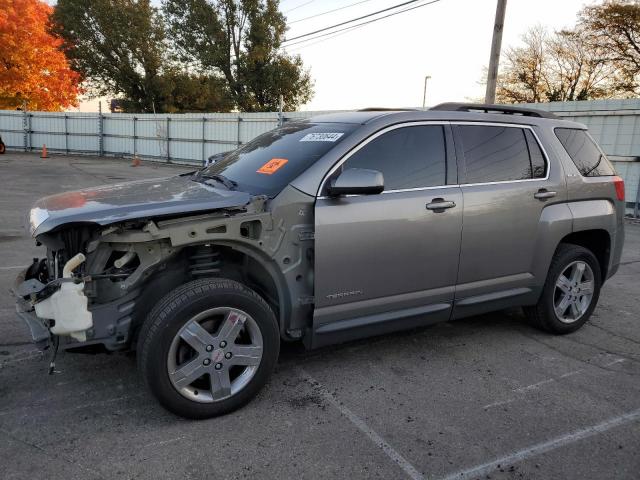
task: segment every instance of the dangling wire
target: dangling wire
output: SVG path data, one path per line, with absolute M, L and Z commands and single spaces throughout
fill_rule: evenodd
M 52 335 L 53 348 L 49 366 L 48 375 L 52 375 L 55 373 L 59 373 L 59 372 L 55 370 L 55 362 L 59 347 L 59 336 L 57 335 Z

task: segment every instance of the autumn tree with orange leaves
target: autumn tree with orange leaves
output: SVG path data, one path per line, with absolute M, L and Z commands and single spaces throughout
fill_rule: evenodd
M 47 28 L 52 7 L 39 0 L 0 0 L 0 109 L 13 109 L 20 108 L 26 103 L 28 110 L 56 111 L 78 105 L 77 97 L 80 93 L 80 75 L 72 70 L 64 54 L 60 49 L 61 41 L 48 33 Z

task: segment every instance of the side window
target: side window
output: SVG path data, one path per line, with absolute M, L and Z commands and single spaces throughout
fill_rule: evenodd
M 529 152 L 533 174 L 533 178 L 544 178 L 546 175 L 546 163 L 541 149 L 534 135 L 529 129 L 524 130 Z
M 565 128 L 556 128 L 555 133 L 581 174 L 584 176 L 607 176 L 616 175 L 615 170 L 606 157 L 602 154 L 593 141 L 584 130 Z
M 522 128 L 495 126 L 469 125 L 462 125 L 458 127 L 463 146 L 466 169 L 466 183 L 479 183 L 528 179 L 532 178 L 532 169 L 524 133 Z
M 372 169 L 380 171 L 384 177 L 385 191 L 446 185 L 446 156 L 444 130 L 442 126 L 436 125 L 420 125 L 394 129 L 371 141 L 349 158 L 343 165 L 343 169 L 352 168 Z

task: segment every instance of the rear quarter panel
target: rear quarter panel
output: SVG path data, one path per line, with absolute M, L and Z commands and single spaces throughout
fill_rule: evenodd
M 607 272 L 607 278 L 611 277 L 617 270 L 620 260 L 624 239 L 624 202 L 617 199 L 613 176 L 583 177 L 568 154 L 553 132 L 549 142 L 558 153 L 558 157 L 562 163 L 567 174 L 568 203 L 573 219 L 572 231 L 577 232 L 589 230 L 604 230 L 609 234 L 611 242 Z

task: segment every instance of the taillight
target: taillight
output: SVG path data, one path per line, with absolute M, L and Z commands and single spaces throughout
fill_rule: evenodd
M 624 180 L 620 177 L 616 176 L 615 178 L 614 176 L 614 184 L 616 192 L 617 198 L 620 202 L 625 200 L 625 193 Z

